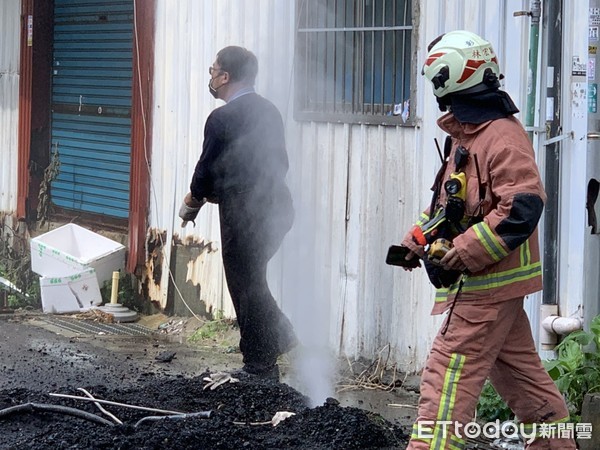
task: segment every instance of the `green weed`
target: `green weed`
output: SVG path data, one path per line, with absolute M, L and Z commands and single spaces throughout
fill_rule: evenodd
M 14 288 L 8 287 L 4 284 L 0 285 L 0 289 L 6 291 L 7 301 L 9 307 L 14 308 L 28 308 L 41 309 L 41 300 L 39 278 L 31 269 L 31 258 L 28 240 L 7 225 L 5 223 L 0 229 L 0 276 L 11 282 Z
M 485 422 L 492 422 L 496 420 L 505 421 L 513 417 L 514 415 L 510 408 L 506 404 L 489 381 L 486 382 L 479 398 L 479 402 L 477 408 L 477 418 Z
M 224 318 L 223 311 L 219 311 L 214 315 L 214 319 L 206 322 L 187 338 L 189 343 L 197 343 L 209 340 L 216 341 L 224 337 L 233 327 L 232 320 Z
M 566 336 L 556 348 L 557 359 L 543 361 L 544 366 L 567 402 L 572 421 L 579 422 L 584 398 L 586 394 L 600 392 L 600 315 L 593 319 L 589 332 L 583 331 L 577 331 Z M 512 416 L 512 412 L 497 393 L 489 382 L 486 383 L 480 397 L 477 409 L 478 417 L 483 421 L 506 420 Z
M 136 290 L 136 280 L 132 274 L 120 272 L 117 297 L 117 302 L 123 306 L 139 313 L 143 312 L 143 300 Z M 110 303 L 112 290 L 112 280 L 106 280 L 100 290 L 103 303 Z

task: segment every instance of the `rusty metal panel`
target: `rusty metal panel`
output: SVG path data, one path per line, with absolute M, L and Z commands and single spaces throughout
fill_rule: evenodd
M 18 96 L 19 92 L 19 61 L 21 20 L 20 16 L 21 4 L 20 0 L 7 0 L 0 2 L 0 158 L 2 162 L 0 166 L 0 212 L 11 213 L 16 210 L 17 182 Z

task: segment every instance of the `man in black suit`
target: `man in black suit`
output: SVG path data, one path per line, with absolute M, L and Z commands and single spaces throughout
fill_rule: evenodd
M 283 123 L 280 113 L 272 103 L 254 92 L 254 83 L 258 68 L 257 59 L 253 53 L 241 47 L 229 46 L 218 52 L 215 62 L 210 68 L 209 90 L 214 97 L 226 101 L 225 105 L 214 110 L 206 120 L 202 154 L 196 166 L 190 188 L 178 215 L 185 221 L 194 220 L 203 204 L 207 202 L 218 203 L 225 275 L 240 329 L 240 347 L 244 363 L 243 372 L 267 378 L 278 378 L 277 357 L 291 349 L 297 342 L 291 323 L 279 308 L 270 291 L 267 281 L 267 265 L 293 224 L 294 212 L 291 196 L 285 181 L 288 165 Z

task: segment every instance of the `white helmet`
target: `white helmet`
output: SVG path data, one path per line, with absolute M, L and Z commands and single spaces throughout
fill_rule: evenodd
M 461 92 L 485 82 L 490 86 L 502 78 L 499 69 L 497 57 L 490 43 L 474 33 L 463 30 L 457 30 L 442 35 L 428 51 L 427 59 L 423 67 L 422 74 L 433 84 L 434 94 L 439 98 L 451 93 Z M 490 74 L 496 75 L 493 79 L 486 80 Z

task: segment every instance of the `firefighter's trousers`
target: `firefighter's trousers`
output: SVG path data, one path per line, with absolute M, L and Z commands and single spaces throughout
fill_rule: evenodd
M 536 351 L 529 322 L 523 307 L 523 297 L 491 304 L 472 304 L 458 301 L 446 320 L 450 322 L 443 335 L 444 325 L 435 339 L 421 378 L 418 418 L 413 427 L 409 450 L 433 449 L 438 450 L 457 450 L 465 447 L 467 437 L 472 436 L 473 430 L 465 431 L 464 425 L 474 422 L 474 414 L 483 385 L 488 377 L 497 391 L 516 415 L 519 421 L 530 436 L 527 449 L 571 450 L 576 448 L 574 439 L 568 435 L 569 427 L 565 427 L 569 414 L 564 400 L 544 368 Z

